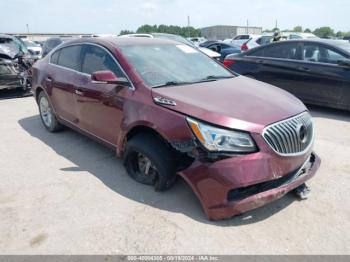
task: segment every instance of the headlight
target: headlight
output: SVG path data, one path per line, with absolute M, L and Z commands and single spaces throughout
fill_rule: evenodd
M 193 132 L 198 139 L 204 147 L 210 151 L 217 152 L 231 152 L 246 153 L 258 151 L 253 140 L 249 134 L 244 132 L 234 131 L 217 128 L 200 122 L 190 118 L 186 118 Z

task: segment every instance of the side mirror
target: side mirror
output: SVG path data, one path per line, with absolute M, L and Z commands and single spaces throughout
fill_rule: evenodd
M 343 60 L 338 60 L 337 64 L 340 66 L 350 67 L 350 59 L 341 59 Z
M 130 82 L 125 78 L 117 78 L 113 72 L 111 71 L 108 70 L 104 71 L 97 71 L 92 74 L 91 78 L 95 83 L 112 84 L 117 84 L 122 85 L 131 86 Z

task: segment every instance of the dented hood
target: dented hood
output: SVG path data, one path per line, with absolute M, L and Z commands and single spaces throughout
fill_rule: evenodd
M 265 126 L 293 116 L 307 110 L 301 101 L 292 95 L 283 90 L 265 83 L 241 76 L 235 78 L 180 86 L 171 86 L 152 89 L 153 98 L 162 98 L 174 101 L 177 105 L 172 105 L 160 104 L 170 109 L 200 120 L 229 128 L 261 133 Z

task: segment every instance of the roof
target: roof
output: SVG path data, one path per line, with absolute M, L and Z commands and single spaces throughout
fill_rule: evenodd
M 314 38 L 310 39 L 294 39 L 276 42 L 269 44 L 270 45 L 277 45 L 285 43 L 299 42 L 308 43 L 322 43 L 333 47 L 341 51 L 346 52 L 350 57 L 350 44 L 348 41 L 344 40 L 337 40 L 325 39 L 317 38 Z M 253 49 L 263 48 L 267 46 L 268 45 L 264 45 L 260 46 Z M 247 51 L 248 52 L 251 50 Z
M 106 44 L 110 44 L 114 45 L 118 47 L 120 46 L 141 45 L 152 45 L 156 44 L 160 45 L 173 44 L 179 44 L 179 42 L 167 39 L 159 38 L 136 37 L 95 37 L 93 38 L 83 38 L 73 39 L 70 41 L 66 42 L 66 44 L 79 43 L 85 43 Z
M 8 35 L 4 34 L 0 34 L 0 38 L 6 38 L 13 39 L 13 36 Z

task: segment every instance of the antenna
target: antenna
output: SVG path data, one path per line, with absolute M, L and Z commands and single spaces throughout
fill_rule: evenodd
M 188 33 L 188 37 L 191 37 L 190 32 L 190 16 L 187 16 L 187 21 Z

